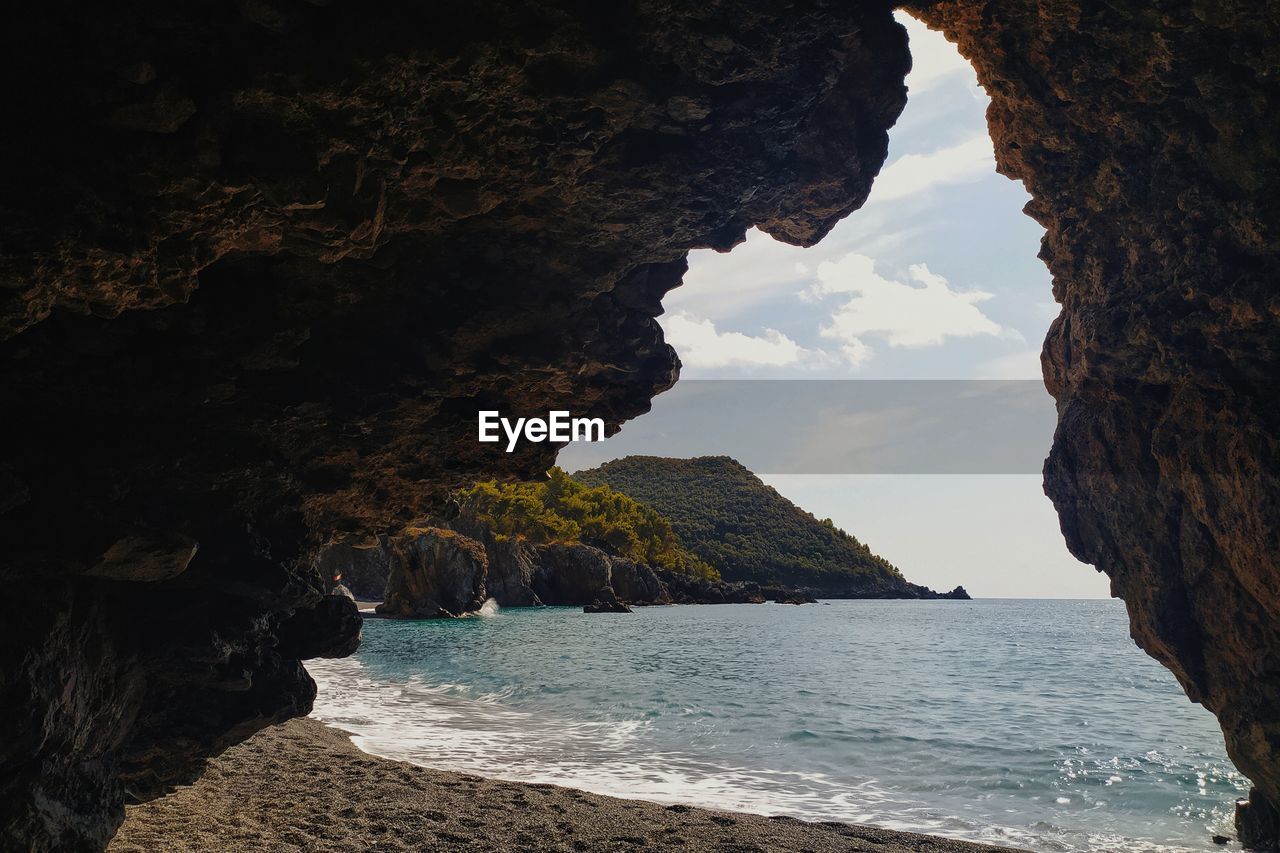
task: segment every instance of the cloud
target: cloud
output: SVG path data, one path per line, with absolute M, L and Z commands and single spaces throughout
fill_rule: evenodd
M 850 368 L 857 369 L 865 365 L 871 358 L 874 353 L 871 347 L 856 337 L 842 342 L 840 349 L 845 361 Z
M 662 323 L 667 341 L 676 349 L 684 366 L 697 369 L 732 367 L 775 367 L 794 366 L 821 360 L 825 357 L 821 352 L 804 348 L 777 330 L 766 328 L 761 336 L 753 336 L 734 331 L 719 331 L 712 321 L 693 317 L 683 312 L 678 312 L 665 318 Z
M 956 47 L 945 39 L 941 33 L 931 30 L 923 23 L 902 12 L 896 12 L 895 17 L 908 30 L 909 46 L 912 57 L 912 69 L 906 80 L 910 97 L 916 97 L 948 80 L 961 79 L 976 86 L 977 82 L 974 69 L 961 55 Z
M 706 250 L 693 251 L 689 256 L 690 268 L 684 277 L 684 284 L 664 297 L 664 308 L 675 311 L 683 310 L 697 316 L 713 316 L 720 321 L 732 320 L 761 303 L 800 291 L 812 281 L 809 265 L 818 249 L 804 249 L 779 242 L 755 228 L 747 232 L 746 241 L 727 254 Z
M 905 154 L 886 167 L 873 182 L 869 203 L 881 203 L 907 197 L 942 186 L 974 182 L 995 173 L 995 162 L 991 139 L 984 132 L 953 146 L 939 149 L 927 154 Z
M 930 271 L 924 263 L 909 267 L 910 283 L 892 280 L 876 273 L 874 259 L 858 253 L 850 253 L 839 260 L 821 263 L 817 271 L 818 282 L 810 291 L 810 297 L 847 296 L 820 331 L 822 337 L 837 341 L 850 366 L 859 367 L 871 356 L 872 348 L 863 338 L 867 336 L 883 337 L 890 347 L 925 347 L 942 345 L 948 337 L 1002 336 L 1006 331 L 982 312 L 978 305 L 992 298 L 992 294 L 980 290 L 960 291 L 952 289 L 945 278 Z

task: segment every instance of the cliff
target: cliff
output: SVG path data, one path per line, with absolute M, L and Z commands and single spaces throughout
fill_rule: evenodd
M 823 597 L 895 598 L 968 597 L 961 588 L 945 597 L 905 580 L 897 569 L 851 535 L 797 507 L 730 457 L 702 457 L 691 459 L 633 456 L 608 462 L 598 468 L 574 473 L 574 478 L 591 485 L 609 485 L 669 518 L 675 531 L 692 552 L 717 569 L 726 581 L 748 581 L 765 585 L 803 587 Z
M 1113 591 L 1128 606 L 1135 641 L 1176 675 L 1190 697 L 1218 715 L 1232 760 L 1257 786 L 1251 820 L 1275 840 L 1280 792 L 1280 409 L 1274 402 L 1280 392 L 1280 299 L 1275 284 L 1280 277 L 1280 109 L 1280 6 L 1233 0 L 1208 4 L 1159 2 L 1122 8 L 1073 2 L 1047 4 L 956 1 L 915 4 L 924 19 L 957 43 L 993 100 L 987 113 L 1000 172 L 1023 182 L 1033 198 L 1025 210 L 1047 229 L 1040 253 L 1053 275 L 1054 296 L 1062 307 L 1043 346 L 1042 361 L 1047 386 L 1057 400 L 1058 424 L 1043 476 L 1071 552 L 1110 576 Z

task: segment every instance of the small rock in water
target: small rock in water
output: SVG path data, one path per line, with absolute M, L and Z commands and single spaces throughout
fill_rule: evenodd
M 1215 844 L 1222 845 L 1226 845 L 1232 840 L 1231 837 L 1219 834 L 1212 835 L 1212 840 Z
M 629 613 L 633 612 L 629 606 L 622 602 L 615 599 L 611 601 L 603 602 L 597 599 L 590 604 L 583 606 L 583 613 Z

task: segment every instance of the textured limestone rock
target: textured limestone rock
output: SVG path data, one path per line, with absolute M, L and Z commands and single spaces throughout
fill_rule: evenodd
M 479 543 L 452 530 L 432 528 L 408 528 L 391 542 L 391 569 L 386 586 L 385 598 L 376 608 L 377 614 L 397 618 L 419 619 L 457 616 L 478 610 L 486 598 L 485 578 L 489 570 L 484 547 Z
M 1280 811 L 1255 788 L 1251 790 L 1249 798 L 1237 804 L 1236 823 L 1239 842 L 1247 849 L 1272 853 L 1280 848 Z
M 1047 338 L 1042 359 L 1049 389 L 1058 402 L 1058 425 L 1044 479 L 1072 553 L 1107 573 L 1129 610 L 1134 640 L 1175 673 L 1189 695 L 1219 716 L 1231 758 L 1271 803 L 1280 802 L 1280 405 L 1280 289 L 1280 109 L 1280 6 L 1250 2 L 1109 4 L 949 1 L 924 5 L 923 17 L 957 42 L 993 99 L 988 115 L 1000 171 L 1023 181 L 1034 198 L 1026 210 L 1048 229 L 1042 248 L 1062 310 Z
M 614 557 L 595 547 L 579 543 L 539 545 L 533 548 L 535 567 L 531 586 L 544 604 L 573 606 L 606 605 L 622 602 L 635 605 L 669 604 L 673 602 L 666 585 L 652 568 L 622 558 Z M 602 610 L 589 612 L 630 612 L 626 611 Z
M 630 604 L 657 605 L 673 603 L 666 586 L 653 569 L 646 565 L 617 557 L 612 557 L 610 575 L 612 588 L 619 599 Z
M 486 598 L 493 598 L 502 607 L 580 604 L 600 596 L 602 588 L 609 589 L 625 602 L 644 605 L 672 603 L 666 586 L 651 567 L 614 556 L 587 545 L 536 546 L 519 538 L 496 535 L 484 524 L 463 515 L 450 521 L 435 519 L 390 535 L 346 537 L 321 548 L 316 562 L 323 577 L 353 584 L 362 597 L 382 599 L 385 591 L 390 608 L 392 604 L 391 586 L 403 585 L 402 573 L 415 571 L 410 566 L 433 558 L 421 556 L 423 528 L 439 528 L 442 535 L 452 532 L 484 549 L 485 568 L 483 597 L 460 609 L 443 608 L 453 615 L 474 610 Z M 397 590 L 396 609 L 407 599 L 403 590 Z M 551 598 L 544 601 L 539 592 Z
M 502 607 L 516 607 L 539 606 L 543 604 L 532 587 L 537 568 L 537 556 L 532 545 L 518 538 L 495 535 L 486 524 L 466 515 L 461 515 L 456 518 L 441 524 L 483 543 L 488 561 L 488 573 L 486 577 L 486 594 L 493 599 Z
M 486 583 L 489 596 L 495 599 L 500 606 L 507 607 L 538 606 L 544 604 L 533 589 L 533 580 L 536 574 L 535 554 L 531 546 L 516 538 L 499 539 L 490 534 L 483 540 L 489 560 L 489 572 Z
M 536 546 L 537 568 L 533 581 L 533 588 L 544 604 L 580 606 L 589 604 L 598 599 L 614 597 L 611 585 L 611 558 L 603 550 L 582 544 L 549 544 Z
M 785 13 L 754 0 L 598 7 L 569 2 L 317 3 L 268 0 L 231 4 L 127 1 L 108 8 L 53 0 L 12 10 L 0 36 L 11 127 L 1 138 L 0 278 L 0 571 L 11 597 L 1 611 L 0 697 L 26 709 L 0 752 L 0 831 L 30 849 L 97 847 L 120 815 L 124 792 L 143 800 L 195 775 L 206 757 L 264 724 L 307 711 L 315 688 L 297 659 L 282 655 L 278 631 L 299 612 L 326 607 L 329 642 L 293 640 L 291 650 L 340 648 L 352 628 L 343 610 L 329 612 L 314 559 L 319 546 L 347 533 L 388 532 L 439 511 L 450 488 L 483 476 L 533 476 L 549 468 L 555 448 L 530 444 L 511 454 L 472 440 L 479 407 L 527 417 L 556 407 L 607 420 L 611 432 L 675 380 L 677 363 L 654 321 L 662 294 L 679 282 L 689 248 L 733 246 L 753 224 L 791 243 L 810 244 L 865 199 L 904 99 L 905 37 L 885 4 L 803 0 Z M 123 541 L 160 541 L 199 544 L 184 571 L 171 548 L 131 581 L 111 550 Z

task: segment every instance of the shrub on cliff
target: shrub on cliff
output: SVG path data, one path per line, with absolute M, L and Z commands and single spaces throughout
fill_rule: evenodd
M 717 568 L 727 580 L 785 584 L 830 589 L 893 586 L 905 583 L 898 569 L 850 534 L 836 527 L 830 519 L 819 519 L 791 503 L 735 460 L 724 456 L 688 459 L 630 456 L 572 475 L 575 479 L 592 486 L 609 486 L 669 519 L 678 537 L 693 554 Z
M 586 543 L 614 555 L 652 566 L 714 580 L 719 578 L 718 571 L 685 548 L 668 520 L 654 510 L 606 486 L 590 487 L 576 481 L 559 468 L 552 468 L 548 481 L 517 483 L 480 482 L 457 496 L 463 512 L 485 524 L 496 534 L 520 537 L 536 543 Z

